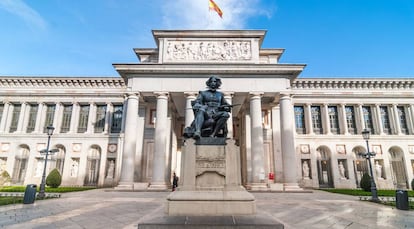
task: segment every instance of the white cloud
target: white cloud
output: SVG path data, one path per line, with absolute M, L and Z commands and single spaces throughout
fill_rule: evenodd
M 30 27 L 35 27 L 35 29 L 46 29 L 47 25 L 46 21 L 41 17 L 39 13 L 38 13 L 24 2 L 21 0 L 1 0 L 0 3 L 0 9 L 3 9 L 22 18 Z
M 215 0 L 216 4 L 219 6 L 223 13 L 223 18 L 220 18 L 215 11 L 210 11 L 208 7 L 209 5 L 209 0 L 176 0 L 174 1 L 169 1 L 163 5 L 163 25 L 167 27 L 167 29 L 242 29 L 246 26 L 246 22 L 249 17 L 261 15 L 268 17 L 271 13 L 271 11 L 260 7 L 259 0 Z

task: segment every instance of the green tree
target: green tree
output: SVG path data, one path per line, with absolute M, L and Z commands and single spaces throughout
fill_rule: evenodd
M 52 188 L 56 188 L 60 186 L 61 184 L 62 178 L 58 170 L 55 167 L 49 174 L 46 179 L 46 185 L 52 187 Z
M 364 191 L 369 192 L 371 191 L 371 177 L 367 174 L 369 173 L 364 173 L 361 179 L 360 184 L 361 187 Z

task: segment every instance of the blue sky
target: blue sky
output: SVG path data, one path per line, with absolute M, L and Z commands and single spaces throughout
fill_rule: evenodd
M 78 1 L 56 0 L 41 1 L 31 0 L 0 0 L 0 76 L 118 76 L 111 63 L 133 63 L 138 61 L 132 49 L 156 47 L 150 30 L 157 29 L 266 29 L 267 33 L 262 48 L 284 48 L 285 52 L 279 63 L 302 63 L 308 65 L 300 77 L 414 77 L 414 1 L 410 0 L 254 0 L 215 0 L 224 13 L 222 20 L 215 12 L 208 10 L 208 0 L 90 0 Z

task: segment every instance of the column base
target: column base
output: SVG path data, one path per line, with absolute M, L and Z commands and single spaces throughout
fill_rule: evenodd
M 139 183 L 134 183 L 133 185 L 133 189 L 136 190 L 147 190 L 149 185 L 149 183 L 143 182 Z
M 169 188 L 169 186 L 165 183 L 150 183 L 149 188 L 148 186 L 148 190 L 157 191 L 161 191 L 168 190 Z
M 303 188 L 300 187 L 298 183 L 284 183 L 284 191 L 293 192 L 302 192 L 304 191 Z
M 250 186 L 250 190 L 253 191 L 268 191 L 268 187 L 266 183 L 252 183 L 248 186 Z
M 119 184 L 115 187 L 113 188 L 116 190 L 125 191 L 123 190 L 127 191 L 131 191 L 134 190 L 134 184 L 131 182 L 119 182 Z

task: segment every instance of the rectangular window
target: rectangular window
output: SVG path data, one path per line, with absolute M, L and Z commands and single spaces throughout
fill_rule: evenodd
M 46 107 L 46 116 L 45 123 L 43 129 L 43 133 L 47 133 L 47 126 L 51 126 L 53 125 L 53 121 L 55 112 L 56 106 L 55 104 L 47 104 Z
M 32 133 L 34 131 L 35 127 L 36 121 L 38 110 L 38 105 L 36 104 L 29 104 L 29 116 L 28 123 L 26 131 L 28 133 Z
M 116 105 L 115 107 L 114 105 L 114 110 L 112 114 L 111 132 L 112 133 L 120 133 L 121 129 L 122 122 L 123 110 L 123 106 L 121 105 Z
M 391 129 L 390 125 L 389 116 L 388 107 L 386 106 L 380 106 L 380 112 L 381 120 L 384 134 L 391 134 Z
M 315 134 L 322 134 L 323 132 L 321 116 L 321 111 L 320 106 L 311 106 L 311 114 L 312 120 L 313 130 Z
M 63 110 L 62 121 L 61 128 L 60 132 L 63 133 L 67 133 L 70 129 L 71 120 L 72 114 L 73 105 L 65 105 L 63 106 Z
M 372 115 L 371 108 L 370 106 L 364 106 L 362 107 L 363 117 L 366 130 L 367 129 L 369 129 L 372 134 L 376 133 L 375 132 L 373 125 Z
M 106 109 L 107 106 L 105 105 L 97 105 L 96 118 L 96 120 L 94 126 L 94 132 L 96 133 L 100 133 L 104 132 L 105 125 Z
M 296 131 L 298 134 L 305 134 L 306 132 L 305 122 L 304 111 L 304 107 L 302 106 L 294 106 L 295 119 L 295 123 Z
M 17 129 L 19 118 L 21 110 L 21 104 L 13 104 L 13 108 L 12 117 L 11 123 L 9 131 L 11 133 L 15 132 Z
M 401 133 L 406 134 L 408 134 L 408 127 L 407 123 L 406 114 L 404 106 L 399 106 L 397 107 L 398 117 L 400 124 Z
M 351 134 L 355 134 L 357 133 L 355 117 L 355 111 L 353 106 L 345 106 L 345 112 L 347 124 L 348 132 Z
M 330 129 L 333 134 L 339 134 L 340 130 L 339 128 L 339 124 L 338 111 L 337 106 L 328 106 L 328 113 L 330 125 Z
M 77 132 L 80 133 L 85 133 L 87 130 L 88 122 L 89 112 L 90 106 L 88 105 L 81 105 L 80 108 L 79 119 L 78 128 Z

